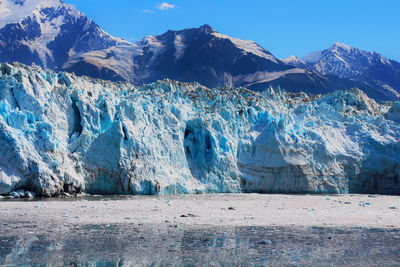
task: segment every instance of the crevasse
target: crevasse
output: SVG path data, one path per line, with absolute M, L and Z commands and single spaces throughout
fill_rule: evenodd
M 305 94 L 290 94 L 269 88 L 261 94 L 244 89 L 210 89 L 197 84 L 182 83 L 166 80 L 138 87 L 125 83 L 114 83 L 82 77 L 66 73 L 55 73 L 20 65 L 1 64 L 0 76 L 0 194 L 4 195 L 20 188 L 44 196 L 57 196 L 64 192 L 73 193 L 85 192 L 100 194 L 155 194 L 241 192 L 290 193 L 377 193 L 400 194 L 400 141 L 399 102 L 379 104 L 370 99 L 361 90 L 340 91 L 320 96 L 309 96 Z

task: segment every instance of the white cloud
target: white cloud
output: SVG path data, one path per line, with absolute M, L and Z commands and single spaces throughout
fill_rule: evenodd
M 168 10 L 173 9 L 178 7 L 174 4 L 172 4 L 165 2 L 162 3 L 156 7 L 160 10 Z
M 149 14 L 152 14 L 156 12 L 153 10 L 145 9 L 141 11 L 141 12 Z

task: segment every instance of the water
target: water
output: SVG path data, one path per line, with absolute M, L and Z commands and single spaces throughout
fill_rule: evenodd
M 368 266 L 372 265 L 387 266 L 400 266 L 400 229 L 366 229 L 358 228 L 344 229 L 311 227 L 307 228 L 223 227 L 184 227 L 172 224 L 161 227 L 139 224 L 67 225 L 49 225 L 44 229 L 28 221 L 25 225 L 18 224 L 14 226 L 12 222 L 0 222 L 0 266 L 7 266 L 311 266 L 330 266 L 335 265 Z

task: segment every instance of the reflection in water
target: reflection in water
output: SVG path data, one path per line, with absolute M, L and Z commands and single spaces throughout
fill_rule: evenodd
M 400 265 L 400 230 L 354 229 L 303 228 L 273 228 L 253 227 L 207 228 L 186 230 L 170 226 L 155 228 L 133 225 L 103 225 L 65 226 L 55 229 L 39 231 L 34 226 L 30 229 L 18 233 L 18 229 L 12 229 L 12 224 L 0 224 L 0 226 L 9 230 L 1 232 L 0 241 L 0 265 L 10 266 L 27 264 L 31 266 L 206 266 L 250 266 L 281 265 L 291 266 L 304 265 L 375 265 Z

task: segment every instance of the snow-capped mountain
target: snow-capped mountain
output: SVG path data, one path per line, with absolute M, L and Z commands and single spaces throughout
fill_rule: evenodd
M 11 62 L 16 61 L 31 65 L 38 65 L 45 68 L 52 69 L 56 69 L 62 65 L 73 55 L 83 52 L 104 49 L 120 43 L 124 43 L 125 41 L 115 38 L 106 33 L 97 25 L 74 7 L 57 0 L 0 0 L 0 62 Z
M 287 64 L 299 67 L 305 67 L 324 75 L 329 74 L 337 75 L 342 78 L 348 78 L 364 82 L 373 87 L 377 88 L 390 99 L 400 99 L 400 63 L 386 58 L 380 54 L 375 52 L 369 52 L 340 43 L 335 43 L 328 49 L 321 51 L 314 52 L 304 57 L 300 60 L 285 60 Z
M 301 68 L 305 68 L 307 67 L 307 63 L 304 62 L 304 61 L 297 57 L 293 55 L 285 59 L 282 59 L 282 60 L 285 64 Z
M 266 73 L 280 75 L 293 68 L 284 64 L 269 52 L 254 42 L 241 40 L 220 34 L 208 25 L 204 25 L 199 28 L 187 29 L 179 31 L 169 31 L 161 35 L 147 37 L 133 45 L 125 45 L 113 47 L 102 51 L 95 51 L 79 55 L 65 65 L 64 69 L 80 74 L 85 74 L 90 76 L 103 77 L 105 73 L 117 74 L 114 79 L 128 80 L 136 84 L 147 83 L 166 78 L 189 82 L 196 81 L 211 87 L 231 86 L 233 87 L 243 85 L 248 80 L 254 80 L 254 76 L 263 77 Z M 94 74 L 93 70 L 98 70 L 98 74 Z
M 264 90 L 270 86 L 279 87 L 294 92 L 304 91 L 315 94 L 331 92 L 340 89 L 361 88 L 371 97 L 382 99 L 382 95 L 373 88 L 361 82 L 344 79 L 334 76 L 325 76 L 308 70 L 287 65 L 255 42 L 242 40 L 221 34 L 208 25 L 204 25 L 200 27 L 176 31 L 169 31 L 159 36 L 150 36 L 143 39 L 134 44 L 125 44 L 98 51 L 93 51 L 77 55 L 64 65 L 62 69 L 76 74 L 117 81 L 128 81 L 138 85 L 168 78 L 185 82 L 198 82 L 209 87 L 227 87 L 232 88 L 242 86 L 258 91 Z
M 74 7 L 59 0 L 0 0 L 0 62 L 19 62 L 30 65 L 37 65 L 47 69 L 71 71 L 77 74 L 115 81 L 128 81 L 138 85 L 168 78 L 185 82 L 198 82 L 209 87 L 246 87 L 260 92 L 270 86 L 279 87 L 292 92 L 304 91 L 315 94 L 331 92 L 340 89 L 360 88 L 369 96 L 378 100 L 396 100 L 399 77 L 397 63 L 380 57 L 374 61 L 368 57 L 371 62 L 381 61 L 381 65 L 370 63 L 377 67 L 366 69 L 358 69 L 365 66 L 362 59 L 360 66 L 352 64 L 345 55 L 346 51 L 354 49 L 339 44 L 331 51 L 340 51 L 334 53 L 318 52 L 301 60 L 295 57 L 282 61 L 253 41 L 242 40 L 219 33 L 208 25 L 204 25 L 198 28 L 170 31 L 158 36 L 149 36 L 133 44 L 121 39 L 110 36 L 91 20 Z M 338 57 L 334 57 L 331 63 L 329 54 L 339 54 L 350 63 L 343 65 Z

